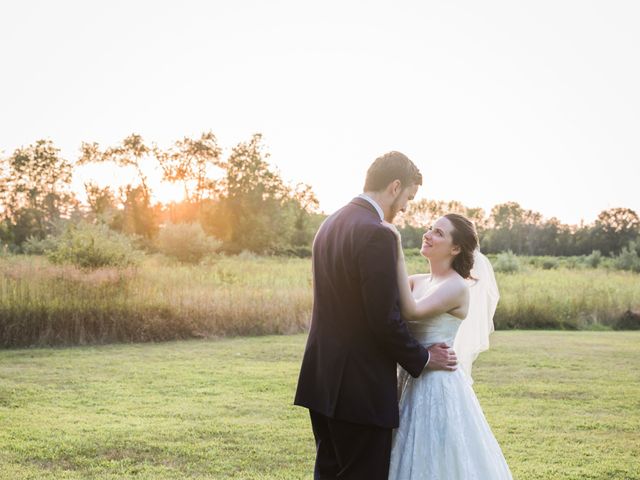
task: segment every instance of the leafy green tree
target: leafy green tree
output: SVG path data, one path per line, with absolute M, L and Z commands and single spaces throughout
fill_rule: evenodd
M 81 156 L 78 163 L 80 164 L 110 162 L 122 167 L 131 167 L 135 170 L 144 194 L 150 197 L 151 193 L 148 183 L 148 179 L 143 169 L 143 159 L 152 151 L 144 142 L 141 136 L 137 134 L 132 134 L 124 139 L 120 145 L 102 150 L 96 142 L 90 143 L 83 142 L 81 146 Z
M 124 208 L 118 212 L 111 224 L 114 228 L 128 234 L 133 234 L 138 235 L 148 240 L 154 237 L 158 231 L 161 205 L 152 206 L 149 197 L 141 185 L 134 187 L 128 185 L 120 189 L 121 201 Z
M 319 208 L 319 202 L 310 185 L 299 183 L 291 193 L 291 202 L 295 217 L 294 230 L 291 242 L 293 246 L 307 246 L 311 244 L 316 231 L 319 226 L 317 213 Z
M 69 215 L 77 202 L 70 190 L 72 167 L 70 163 L 60 156 L 60 150 L 49 140 L 38 140 L 35 144 L 16 149 L 10 157 L 2 160 L 2 175 L 0 179 L 0 213 L 8 236 L 7 241 L 20 246 L 28 237 L 43 238 L 55 229 L 55 224 L 59 219 Z
M 120 145 L 102 150 L 97 143 L 83 143 L 81 147 L 81 157 L 78 164 L 98 163 L 109 162 L 121 167 L 133 168 L 137 175 L 140 184 L 134 186 L 130 184 L 120 190 L 120 201 L 122 208 L 114 212 L 109 224 L 114 228 L 125 233 L 138 235 L 148 240 L 155 236 L 158 230 L 161 206 L 151 204 L 151 192 L 146 175 L 143 168 L 143 161 L 154 151 L 147 146 L 140 135 L 132 134 L 124 139 Z M 107 190 L 92 186 L 87 190 L 89 201 L 95 203 L 91 208 L 107 208 L 111 198 Z
M 240 143 L 234 147 L 226 160 L 218 162 L 217 166 L 224 171 L 224 177 L 216 183 L 216 192 L 214 196 L 203 199 L 201 221 L 207 233 L 223 240 L 225 250 L 229 252 L 248 250 L 259 253 L 278 253 L 290 251 L 299 254 L 309 246 L 323 216 L 317 213 L 318 201 L 310 186 L 303 184 L 299 184 L 292 188 L 285 184 L 278 172 L 268 164 L 269 154 L 265 151 L 260 134 L 255 134 L 249 141 Z
M 255 134 L 249 142 L 241 142 L 234 148 L 226 161 L 220 164 L 226 174 L 222 183 L 223 192 L 217 213 L 225 219 L 219 225 L 228 228 L 227 232 L 213 232 L 216 237 L 226 239 L 232 250 L 238 251 L 246 249 L 257 252 L 266 252 L 289 244 L 293 228 L 293 222 L 289 210 L 285 208 L 288 198 L 288 190 L 278 173 L 272 170 L 267 161 L 269 154 L 264 151 L 261 134 Z
M 541 246 L 538 235 L 542 226 L 542 215 L 535 211 L 523 209 L 517 202 L 509 202 L 497 205 L 492 208 L 488 224 L 490 228 L 482 242 L 483 249 L 488 253 L 505 251 L 510 250 L 517 254 L 525 254 L 532 255 L 539 251 Z
M 110 225 L 117 214 L 117 201 L 113 192 L 109 186 L 101 187 L 93 183 L 89 182 L 84 185 L 91 214 L 98 220 Z
M 203 198 L 212 192 L 216 192 L 217 182 L 209 177 L 210 167 L 219 167 L 222 149 L 218 146 L 216 136 L 211 132 L 205 132 L 198 138 L 194 139 L 186 137 L 176 142 L 170 150 L 163 151 L 155 147 L 154 151 L 163 173 L 163 179 L 170 182 L 179 182 L 183 184 L 186 202 L 200 205 Z
M 595 223 L 594 230 L 595 240 L 599 249 L 606 255 L 620 253 L 625 246 L 637 239 L 640 234 L 640 219 L 635 211 L 627 208 L 614 208 L 603 211 L 599 214 Z

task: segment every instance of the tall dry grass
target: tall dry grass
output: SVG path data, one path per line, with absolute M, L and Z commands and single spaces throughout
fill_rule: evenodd
M 53 266 L 44 259 L 35 257 L 16 257 L 0 260 L 0 346 L 16 346 L 100 343 L 125 341 L 150 341 L 203 336 L 300 332 L 306 328 L 312 299 L 309 261 L 241 256 L 231 258 L 224 258 L 212 265 L 192 266 L 168 263 L 158 258 L 146 260 L 141 267 L 122 270 L 105 268 L 88 273 L 71 266 Z
M 171 263 L 161 257 L 147 258 L 140 267 L 124 269 L 102 268 L 89 273 L 70 266 L 54 266 L 41 257 L 0 257 L 0 346 L 60 345 L 160 340 L 223 335 L 250 335 L 299 332 L 307 329 L 312 304 L 311 265 L 309 259 L 255 257 L 248 254 L 234 257 L 223 257 L 213 263 L 193 266 Z M 612 328 L 627 309 L 640 310 L 640 275 L 601 269 L 581 270 L 528 268 L 515 274 L 497 274 L 502 297 L 495 318 L 496 328 L 559 328 L 563 329 Z M 427 266 L 421 258 L 408 257 L 411 272 L 424 272 Z

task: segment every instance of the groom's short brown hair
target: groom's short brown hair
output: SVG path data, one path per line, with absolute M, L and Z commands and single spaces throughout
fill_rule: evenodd
M 400 180 L 402 187 L 405 188 L 415 185 L 422 185 L 422 175 L 414 163 L 405 155 L 396 151 L 391 151 L 379 157 L 372 163 L 367 172 L 364 188 L 364 191 L 378 192 L 384 190 L 389 184 L 395 180 Z

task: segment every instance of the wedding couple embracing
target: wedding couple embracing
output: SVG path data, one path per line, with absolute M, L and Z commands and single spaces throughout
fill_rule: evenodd
M 314 474 L 316 480 L 342 479 L 383 480 L 493 480 L 512 479 L 510 470 L 485 418 L 471 385 L 471 364 L 480 351 L 487 350 L 498 293 L 490 263 L 478 250 L 478 237 L 473 223 L 461 215 L 447 214 L 435 222 L 424 235 L 421 253 L 430 263 L 430 274 L 407 275 L 399 233 L 391 223 L 397 213 L 404 210 L 422 183 L 422 174 L 404 154 L 392 151 L 376 159 L 367 172 L 364 192 L 324 221 L 313 244 L 313 314 L 294 404 L 308 408 L 317 450 Z

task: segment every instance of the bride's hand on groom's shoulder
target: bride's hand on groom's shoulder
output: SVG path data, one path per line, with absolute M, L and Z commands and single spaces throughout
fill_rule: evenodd
M 381 223 L 384 226 L 393 232 L 398 239 L 402 238 L 401 237 L 401 235 L 399 231 L 396 226 L 386 221 L 382 220 Z

